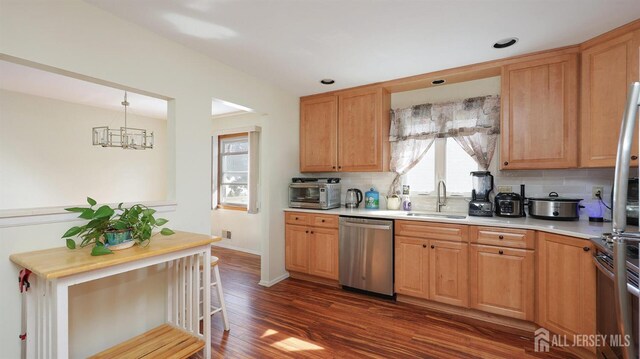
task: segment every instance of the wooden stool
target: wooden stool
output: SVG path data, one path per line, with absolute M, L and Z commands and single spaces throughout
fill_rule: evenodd
M 221 311 L 224 324 L 225 331 L 229 331 L 230 329 L 226 308 L 223 291 L 218 264 L 219 259 L 215 256 L 211 256 L 211 268 L 213 269 L 213 273 L 211 281 L 211 290 L 213 291 L 215 286 L 217 296 L 221 307 L 217 307 L 211 302 L 210 315 L 213 315 Z

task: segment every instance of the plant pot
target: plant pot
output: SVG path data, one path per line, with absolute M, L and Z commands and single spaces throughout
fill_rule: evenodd
M 127 242 L 133 242 L 132 234 L 131 229 L 124 229 L 122 230 L 111 230 L 105 231 L 104 236 L 106 242 L 110 247 L 117 246 Z

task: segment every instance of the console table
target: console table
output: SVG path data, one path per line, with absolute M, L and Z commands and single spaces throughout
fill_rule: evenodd
M 135 357 L 143 355 L 162 357 L 178 356 L 186 357 L 204 348 L 204 358 L 211 358 L 211 316 L 201 314 L 210 307 L 211 297 L 207 290 L 203 296 L 200 288 L 210 288 L 211 278 L 210 271 L 201 268 L 210 268 L 210 245 L 221 238 L 184 232 L 178 232 L 170 236 L 155 235 L 149 245 L 136 246 L 107 255 L 94 257 L 90 256 L 90 248 L 71 250 L 64 247 L 10 255 L 11 262 L 32 272 L 29 282 L 31 286 L 26 295 L 26 345 L 23 349 L 23 357 L 36 358 L 69 358 L 68 291 L 70 286 L 126 272 L 156 265 L 165 264 L 167 273 L 167 300 L 166 317 L 168 323 L 96 355 L 96 357 Z M 133 344 L 140 337 L 144 337 L 145 354 L 142 346 Z M 200 317 L 203 317 L 203 325 L 200 331 Z

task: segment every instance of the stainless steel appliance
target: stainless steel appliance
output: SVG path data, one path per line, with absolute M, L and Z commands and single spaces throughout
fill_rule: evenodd
M 630 178 L 628 181 L 628 185 L 627 204 L 626 209 L 627 219 L 627 223 L 638 227 L 639 221 L 638 222 L 639 215 L 639 191 L 638 193 L 639 179 L 637 178 Z
M 523 209 L 524 203 L 524 198 L 520 195 L 516 193 L 498 193 L 495 197 L 495 215 L 503 217 L 512 217 L 516 218 L 525 216 Z
M 591 239 L 596 248 L 593 259 L 597 270 L 596 317 L 597 334 L 601 335 L 604 339 L 597 348 L 597 358 L 623 358 L 623 344 L 632 345 L 631 337 L 627 343 L 625 339 L 619 336 L 620 332 L 616 318 L 616 310 L 614 288 L 614 274 L 612 244 L 607 242 L 613 239 L 611 233 L 606 233 L 601 237 Z M 631 304 L 631 317 L 632 321 L 631 334 L 636 339 L 638 335 L 638 307 L 640 291 L 638 285 L 638 246 L 627 246 L 626 254 L 627 286 L 627 299 Z M 634 351 L 638 352 L 636 341 Z
M 584 207 L 579 204 L 582 199 L 560 197 L 557 192 L 551 192 L 548 197 L 528 198 L 529 214 L 531 217 L 543 219 L 560 220 L 579 220 L 579 209 Z
M 633 317 L 632 304 L 627 292 L 628 277 L 626 255 L 628 246 L 637 246 L 640 241 L 640 232 L 626 232 L 626 222 L 627 216 L 626 211 L 628 196 L 629 167 L 638 109 L 640 105 L 640 82 L 633 82 L 629 88 L 627 103 L 623 116 L 619 139 L 616 161 L 613 192 L 612 215 L 612 223 L 613 235 L 606 240 L 612 244 L 614 297 L 615 311 L 619 332 L 625 338 L 629 337 L 633 343 L 632 345 L 621 347 L 622 357 L 626 359 L 637 359 L 637 349 L 638 337 L 633 335 Z
M 340 207 L 340 202 L 341 186 L 338 179 L 330 178 L 293 178 L 288 190 L 289 196 L 289 208 L 295 208 L 318 209 L 330 209 Z
M 341 216 L 339 222 L 339 283 L 347 289 L 353 288 L 392 297 L 394 293 L 393 261 L 394 255 L 393 228 L 393 221 L 353 217 L 347 217 Z
M 363 199 L 363 192 L 358 189 L 352 188 L 347 190 L 345 201 L 345 207 L 348 208 L 357 208 L 362 201 Z
M 470 173 L 472 177 L 472 185 L 473 185 L 471 201 L 469 203 L 469 208 L 468 212 L 469 216 L 476 216 L 489 217 L 493 216 L 493 207 L 489 197 L 494 185 L 493 178 L 489 171 L 475 171 Z

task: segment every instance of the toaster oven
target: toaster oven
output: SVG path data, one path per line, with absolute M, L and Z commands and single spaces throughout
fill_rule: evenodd
M 318 209 L 330 209 L 340 207 L 341 184 L 337 183 L 309 182 L 299 183 L 289 183 L 289 208 L 295 208 Z

